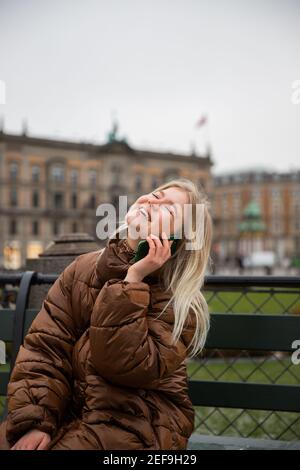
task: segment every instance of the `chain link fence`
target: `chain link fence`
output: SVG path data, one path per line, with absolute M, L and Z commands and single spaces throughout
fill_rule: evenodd
M 283 351 L 270 351 L 204 349 L 198 357 L 188 361 L 187 368 L 189 378 L 194 380 L 240 382 L 274 384 L 299 385 L 300 381 L 300 365 L 293 364 L 290 353 Z M 218 436 L 247 437 L 277 439 L 291 441 L 300 439 L 300 413 L 241 409 L 204 407 L 196 407 L 195 433 Z M 206 287 L 204 293 L 211 313 L 218 314 L 226 314 L 289 315 L 300 315 L 300 280 L 298 287 L 255 287 L 249 286 L 239 287 L 237 281 L 232 287 L 228 276 L 228 285 Z M 300 331 L 295 331 L 295 338 L 300 339 Z

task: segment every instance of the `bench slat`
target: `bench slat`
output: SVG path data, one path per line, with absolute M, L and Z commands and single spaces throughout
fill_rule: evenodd
M 25 315 L 24 330 L 24 336 L 26 335 L 28 330 L 31 325 L 32 321 L 33 321 L 40 310 L 36 309 L 26 309 Z
M 0 309 L 0 340 L 4 341 L 9 342 L 13 341 L 13 327 L 15 310 L 9 309 Z M 25 317 L 24 336 L 26 334 L 33 320 L 40 311 L 37 309 L 27 309 Z
M 296 412 L 300 412 L 300 385 L 261 384 L 240 382 L 232 382 L 188 380 L 189 388 L 189 394 L 194 406 L 204 406 L 247 409 L 272 410 Z
M 292 343 L 295 339 L 295 332 L 300 331 L 300 316 L 292 315 L 285 315 L 237 314 L 224 314 L 211 314 L 211 328 L 209 332 L 205 348 L 262 350 L 269 351 L 287 351 L 292 352 Z
M 0 371 L 0 395 L 2 396 L 6 396 L 7 394 L 7 386 L 9 378 L 9 372 L 5 371 Z
M 295 338 L 295 331 L 300 331 L 300 316 L 292 315 L 286 315 L 282 316 L 274 315 L 230 314 L 211 314 L 211 327 L 206 344 L 206 348 L 233 349 L 241 349 L 275 351 L 286 351 L 293 352 L 291 345 Z M 0 339 L 7 341 L 12 341 L 14 310 L 4 309 L 0 311 Z M 39 309 L 27 309 L 25 319 L 25 334 L 26 334 L 35 316 L 39 313 Z
M 12 341 L 13 335 L 13 327 L 14 313 L 15 311 L 11 309 L 0 309 L 0 339 L 4 341 Z

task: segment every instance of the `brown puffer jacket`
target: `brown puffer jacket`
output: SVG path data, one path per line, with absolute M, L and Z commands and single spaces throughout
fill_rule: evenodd
M 30 429 L 35 428 L 50 433 L 52 439 L 48 449 L 92 449 L 186 449 L 188 439 L 193 431 L 195 413 L 188 392 L 186 366 L 186 352 L 195 330 L 194 316 L 190 315 L 179 341 L 175 346 L 171 344 L 174 319 L 173 307 L 169 305 L 166 312 L 157 318 L 171 295 L 162 289 L 156 276 L 150 275 L 140 282 L 128 282 L 123 280 L 133 260 L 134 252 L 118 234 L 115 239 L 109 239 L 104 249 L 78 256 L 62 273 L 47 294 L 41 310 L 33 322 L 20 349 L 8 388 L 8 418 L 1 426 L 2 437 L 0 441 L 11 445 Z

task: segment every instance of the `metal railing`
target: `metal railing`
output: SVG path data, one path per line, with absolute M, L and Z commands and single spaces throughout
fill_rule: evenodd
M 300 277 L 263 276 L 241 277 L 216 276 L 208 278 L 205 284 L 205 296 L 215 321 L 222 314 L 229 322 L 230 318 L 246 322 L 250 316 L 258 315 L 262 321 L 270 319 L 274 327 L 269 329 L 269 334 L 260 338 L 261 332 L 257 330 L 257 342 L 260 346 L 256 349 L 243 349 L 228 349 L 228 343 L 236 344 L 235 331 L 228 331 L 224 322 L 224 328 L 220 335 L 229 337 L 225 348 L 212 347 L 204 349 L 196 360 L 189 362 L 188 367 L 189 378 L 194 380 L 246 384 L 267 384 L 276 385 L 274 393 L 282 386 L 296 386 L 300 384 L 300 365 L 294 364 L 291 360 L 291 355 L 286 346 L 282 346 L 282 350 L 270 350 L 275 334 L 277 339 L 273 343 L 280 344 L 281 337 L 284 345 L 285 325 L 296 320 L 295 339 L 300 339 Z M 296 412 L 272 410 L 228 408 L 228 407 L 201 406 L 196 408 L 195 432 L 218 436 L 252 437 L 287 440 L 300 440 L 300 409 Z M 284 316 L 284 323 L 278 323 Z M 254 332 L 248 331 L 249 337 Z M 220 339 L 218 343 L 226 343 Z M 278 325 L 283 325 L 282 331 Z

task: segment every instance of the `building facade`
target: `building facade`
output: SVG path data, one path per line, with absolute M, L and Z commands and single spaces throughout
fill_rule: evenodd
M 39 138 L 24 134 L 14 135 L 0 131 L 0 268 L 18 269 L 23 267 L 26 259 L 37 257 L 57 235 L 84 231 L 96 237 L 96 207 L 102 203 L 111 203 L 118 209 L 119 195 L 127 195 L 128 207 L 142 194 L 149 192 L 162 183 L 175 177 L 187 177 L 203 187 L 210 196 L 212 189 L 211 167 L 212 163 L 210 156 L 184 155 L 133 149 L 125 142 L 113 138 L 103 145 Z
M 256 250 L 270 250 L 275 252 L 280 260 L 300 255 L 300 171 L 285 173 L 279 173 L 260 171 L 244 172 L 215 176 L 213 183 L 213 206 L 215 241 L 219 247 L 222 258 L 233 257 L 239 253 L 244 254 L 249 254 L 249 249 Z M 251 201 L 255 202 L 260 208 L 262 219 L 266 230 L 251 234 L 241 233 L 240 227 L 245 209 Z M 249 245 L 249 237 L 253 238 Z

